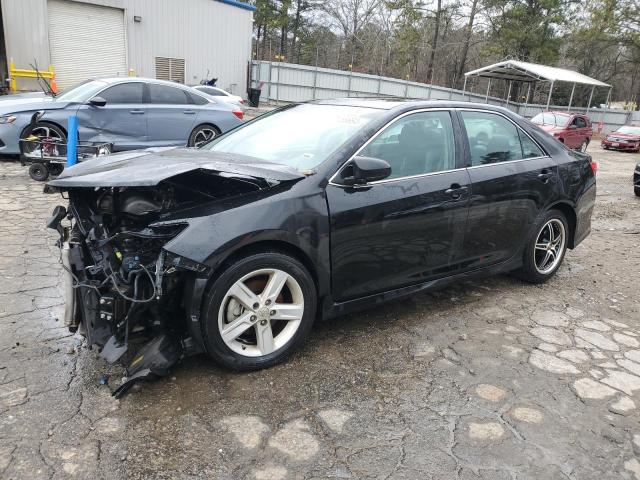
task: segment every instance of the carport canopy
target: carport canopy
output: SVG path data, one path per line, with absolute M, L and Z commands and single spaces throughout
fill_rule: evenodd
M 527 83 L 530 86 L 527 94 L 527 103 L 528 103 L 531 84 L 540 81 L 545 81 L 550 83 L 550 87 L 547 105 L 547 109 L 549 108 L 553 87 L 556 82 L 562 82 L 571 83 L 573 86 L 569 104 L 570 110 L 576 85 L 579 84 L 592 86 L 591 94 L 589 98 L 589 108 L 591 103 L 593 92 L 596 87 L 602 87 L 609 88 L 610 94 L 611 85 L 572 70 L 532 63 L 514 60 L 507 60 L 471 71 L 465 73 L 465 83 L 464 90 L 466 90 L 466 82 L 469 77 L 481 77 L 488 78 L 489 82 L 487 90 L 487 100 L 488 97 L 492 79 L 499 79 L 509 81 L 509 98 L 512 81 Z

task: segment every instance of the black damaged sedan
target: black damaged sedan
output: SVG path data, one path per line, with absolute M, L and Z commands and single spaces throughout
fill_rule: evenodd
M 204 352 L 224 366 L 244 371 L 280 363 L 305 339 L 315 319 L 329 318 L 474 276 L 514 271 L 527 282 L 539 283 L 550 279 L 560 267 L 567 249 L 576 247 L 589 233 L 596 191 L 595 166 L 588 155 L 571 151 L 522 118 L 504 109 L 486 105 L 418 101 L 346 99 L 291 105 L 248 122 L 199 149 L 155 149 L 125 153 L 83 163 L 68 169 L 45 190 L 62 193 L 69 203 L 56 209 L 48 225 L 59 231 L 63 265 L 67 273 L 67 322 L 72 330 L 81 329 L 90 344 L 103 345 L 102 354 L 109 362 L 119 359 L 131 345 L 143 345 L 126 369 L 129 380 L 116 395 L 137 379 L 153 374 L 161 375 L 184 355 Z

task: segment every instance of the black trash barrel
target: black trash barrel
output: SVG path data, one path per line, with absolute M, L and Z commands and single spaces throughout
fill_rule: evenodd
M 259 100 L 261 93 L 261 89 L 253 88 L 249 88 L 248 95 L 249 103 L 251 107 L 258 107 L 259 105 Z

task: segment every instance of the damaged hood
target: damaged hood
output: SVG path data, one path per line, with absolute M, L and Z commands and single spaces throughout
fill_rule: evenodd
M 111 187 L 154 186 L 162 181 L 183 173 L 199 170 L 203 170 L 233 178 L 257 178 L 275 182 L 300 179 L 303 175 L 291 167 L 263 161 L 252 157 L 195 149 L 167 147 L 128 152 L 95 158 L 65 169 L 57 179 L 48 182 L 48 186 L 59 188 L 84 187 Z

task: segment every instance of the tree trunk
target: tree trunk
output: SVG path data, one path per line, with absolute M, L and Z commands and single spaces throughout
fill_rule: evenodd
M 427 83 L 432 83 L 434 65 L 435 55 L 437 47 L 439 36 L 439 32 L 440 20 L 442 8 L 442 0 L 437 0 L 437 8 L 435 18 L 435 23 L 432 47 L 428 64 L 426 75 L 426 79 Z
M 287 30 L 286 26 L 283 25 L 281 28 L 280 43 L 280 54 L 281 56 L 286 57 L 287 53 Z
M 300 58 L 299 50 L 300 49 L 296 50 L 296 43 L 299 30 L 301 14 L 302 4 L 302 0 L 296 0 L 296 10 L 294 18 L 293 28 L 292 29 L 293 37 L 291 47 L 292 57 L 295 53 L 296 55 L 295 63 L 299 63 L 299 56 Z
M 477 10 L 478 0 L 473 0 L 470 13 L 469 19 L 466 27 L 460 61 L 456 75 L 456 86 L 461 89 L 463 82 L 464 72 L 466 68 L 466 62 L 471 39 L 472 37 L 474 21 Z

